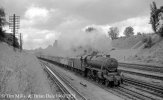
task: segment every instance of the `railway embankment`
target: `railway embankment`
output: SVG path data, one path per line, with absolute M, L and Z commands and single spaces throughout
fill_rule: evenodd
M 23 100 L 45 100 L 47 99 L 45 98 L 40 98 L 46 94 L 52 94 L 47 78 L 44 71 L 43 71 L 41 66 L 37 58 L 34 56 L 23 51 L 21 52 L 18 50 L 14 51 L 12 47 L 7 45 L 6 43 L 0 43 L 0 100 Z M 49 98 L 47 98 L 49 100 L 51 99 Z
M 155 66 L 159 66 L 163 67 L 163 49 L 163 39 L 157 35 L 155 34 L 143 34 L 141 35 L 136 35 L 129 37 L 125 37 L 119 38 L 115 40 L 112 41 L 112 49 L 108 52 L 112 57 L 116 58 L 119 62 L 139 64 L 151 65 Z M 143 39 L 150 36 L 153 39 L 151 40 L 153 45 L 150 47 L 145 47 L 145 43 L 143 43 Z

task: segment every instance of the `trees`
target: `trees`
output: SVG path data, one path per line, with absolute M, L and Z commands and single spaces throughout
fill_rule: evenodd
M 90 26 L 86 28 L 85 31 L 86 32 L 91 32 L 97 29 L 91 26 Z
M 151 14 L 150 17 L 150 22 L 152 26 L 153 31 L 156 32 L 156 26 L 155 26 L 157 19 L 157 14 L 158 12 L 157 7 L 155 2 L 152 2 L 152 4 L 150 4 L 151 13 L 149 14 Z
M 4 26 L 6 21 L 5 18 L 5 13 L 3 8 L 0 8 L 0 27 Z
M 141 35 L 142 33 L 141 32 L 137 32 L 137 35 Z
M 13 34 L 5 34 L 4 42 L 5 42 L 10 45 L 13 46 Z M 15 43 L 14 47 L 19 48 L 20 46 L 18 40 L 17 36 L 16 38 L 15 36 Z
M 110 31 L 109 29 L 108 34 L 112 40 L 117 39 L 119 34 L 119 29 L 116 27 L 110 27 Z
M 126 27 L 123 34 L 127 37 L 131 37 L 129 36 L 134 35 L 134 31 L 133 27 L 129 26 L 127 27 Z
M 151 13 L 150 14 L 150 23 L 152 26 L 152 28 L 154 32 L 162 37 L 163 37 L 163 6 L 162 6 L 159 8 L 158 9 L 155 2 L 152 2 L 152 4 L 150 4 Z
M 5 31 L 3 30 L 4 24 L 5 26 L 7 22 L 6 21 L 5 16 L 5 12 L 3 8 L 0 8 L 0 41 L 6 42 L 7 44 L 12 45 L 13 45 L 13 34 L 5 34 Z M 20 44 L 19 46 L 18 38 L 15 37 L 15 43 L 14 47 L 19 48 Z
M 6 22 L 5 17 L 5 13 L 3 8 L 0 8 L 0 41 L 5 35 L 3 30 L 3 26 L 4 26 Z

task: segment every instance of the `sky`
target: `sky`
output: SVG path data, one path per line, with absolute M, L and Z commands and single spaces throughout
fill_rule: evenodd
M 79 40 L 82 40 L 79 42 L 84 42 L 82 38 L 86 38 L 84 30 L 88 27 L 91 26 L 97 29 L 99 34 L 107 34 L 110 27 L 114 26 L 119 28 L 121 37 L 126 26 L 133 26 L 135 33 L 139 32 L 143 32 L 147 33 L 152 32 L 151 25 L 149 24 L 150 8 L 150 2 L 155 1 L 159 8 L 163 4 L 163 0 L 4 0 L 0 0 L 0 7 L 3 7 L 5 10 L 7 19 L 8 21 L 8 17 L 14 14 L 20 16 L 20 28 L 19 32 L 23 34 L 23 48 L 26 49 L 45 48 L 49 45 L 53 44 L 55 40 L 60 40 L 65 43 L 72 41 L 68 44 L 72 44 Z

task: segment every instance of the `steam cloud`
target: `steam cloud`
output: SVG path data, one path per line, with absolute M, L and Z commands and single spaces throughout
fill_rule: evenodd
M 55 46 L 53 44 L 53 47 L 49 47 L 46 49 L 47 53 L 54 54 L 52 55 L 71 56 L 81 55 L 84 54 L 85 52 L 89 53 L 93 51 L 97 51 L 105 53 L 108 52 L 111 46 L 110 45 L 111 40 L 109 38 L 103 31 L 101 31 L 102 29 L 92 26 L 88 26 L 82 30 L 76 30 L 60 34 L 60 35 L 57 41 L 57 48 L 55 43 L 54 42 Z

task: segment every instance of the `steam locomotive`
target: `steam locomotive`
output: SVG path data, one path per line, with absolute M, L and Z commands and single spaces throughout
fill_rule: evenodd
M 118 86 L 123 83 L 123 77 L 120 72 L 119 72 L 117 68 L 118 68 L 118 61 L 116 59 L 112 58 L 109 57 L 111 56 L 105 55 L 107 56 L 99 55 L 85 55 L 87 56 L 76 57 L 66 58 L 62 57 L 58 57 L 48 56 L 49 57 L 43 56 L 39 58 L 50 62 L 53 63 L 60 65 L 79 73 L 85 77 L 89 78 L 90 79 L 94 80 L 98 82 L 106 85 L 107 86 L 112 86 L 110 87 L 117 86 Z

